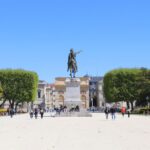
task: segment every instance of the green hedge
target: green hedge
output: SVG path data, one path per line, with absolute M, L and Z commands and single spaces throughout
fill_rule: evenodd
M 135 114 L 150 114 L 150 108 L 146 107 L 142 108 L 136 109 L 132 112 Z
M 6 113 L 7 111 L 7 109 L 0 109 L 0 113 Z

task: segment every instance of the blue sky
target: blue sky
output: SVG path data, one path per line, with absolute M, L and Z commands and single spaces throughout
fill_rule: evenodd
M 150 68 L 150 0 L 12 0 L 0 0 L 0 68 L 20 68 L 37 72 L 40 78 L 49 82 L 53 82 L 55 77 L 64 76 L 68 76 L 67 69 L 67 59 L 70 48 L 74 48 L 75 51 L 80 50 L 84 50 L 77 58 L 79 71 L 76 76 L 82 76 L 88 73 L 89 74 L 95 76 L 99 75 L 102 76 L 110 70 L 118 68 L 131 67 L 145 67 Z

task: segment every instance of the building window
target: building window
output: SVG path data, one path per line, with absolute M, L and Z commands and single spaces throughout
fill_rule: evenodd
M 64 101 L 64 96 L 62 95 L 59 96 L 59 101 L 62 102 Z
M 84 95 L 82 95 L 81 98 L 82 101 L 86 101 L 86 96 Z
M 86 94 L 86 91 L 81 91 L 81 94 Z
M 38 98 L 41 98 L 41 90 L 38 90 Z

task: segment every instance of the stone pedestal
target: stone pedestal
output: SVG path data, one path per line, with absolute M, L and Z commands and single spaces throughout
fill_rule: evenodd
M 64 103 L 68 108 L 70 108 L 74 106 L 78 106 L 77 105 L 81 108 L 82 105 L 80 97 L 80 79 L 78 78 L 66 78 L 65 84 L 66 82 L 66 91 Z

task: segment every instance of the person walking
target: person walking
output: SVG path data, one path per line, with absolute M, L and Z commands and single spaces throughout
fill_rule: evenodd
M 112 117 L 112 119 L 115 120 L 116 116 L 115 117 L 116 110 L 114 106 L 113 107 L 112 106 L 110 110 Z
M 12 108 L 10 108 L 10 117 L 12 118 L 14 114 L 14 109 Z
M 43 119 L 44 111 L 41 107 L 40 111 L 41 119 Z
M 38 109 L 36 107 L 34 111 L 35 119 L 37 119 L 38 113 Z
M 30 113 L 30 117 L 32 120 L 33 116 L 33 110 L 31 108 Z
M 123 118 L 126 112 L 126 108 L 124 106 L 123 108 L 122 106 L 121 111 Z
M 127 110 L 128 118 L 130 118 L 131 110 L 129 109 Z
M 104 111 L 106 116 L 106 119 L 108 119 L 109 112 L 109 108 L 107 106 Z

